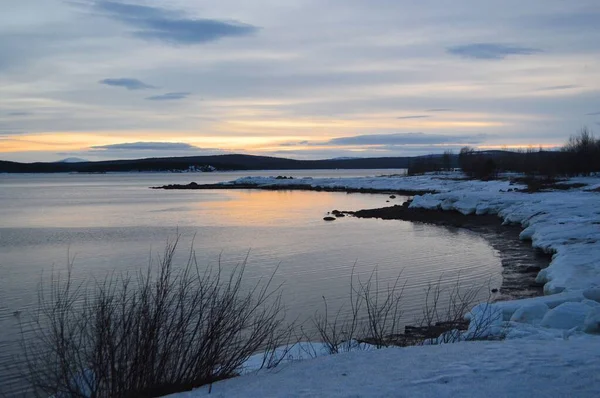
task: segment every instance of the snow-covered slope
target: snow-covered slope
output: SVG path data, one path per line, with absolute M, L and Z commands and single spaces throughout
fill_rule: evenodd
M 247 375 L 214 384 L 210 396 L 208 386 L 186 393 L 173 394 L 171 398 L 224 397 L 408 397 L 509 397 L 513 398 L 538 397 L 597 397 L 600 393 L 600 339 L 586 336 L 571 340 L 537 341 L 515 340 L 496 342 L 474 342 L 429 346 L 387 349 L 346 353 L 286 364 L 272 370 Z

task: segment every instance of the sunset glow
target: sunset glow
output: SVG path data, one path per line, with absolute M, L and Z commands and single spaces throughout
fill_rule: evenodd
M 450 9 L 441 0 L 419 5 L 410 1 L 326 2 L 289 1 L 284 5 L 259 0 L 251 3 L 229 0 L 216 2 L 135 0 L 25 0 L 3 5 L 0 26 L 0 159 L 22 161 L 51 161 L 72 156 L 93 160 L 228 153 L 243 153 L 313 159 L 346 156 L 404 156 L 460 149 L 463 144 L 479 148 L 559 147 L 584 125 L 595 131 L 600 123 L 600 45 L 597 40 L 599 12 L 595 0 L 572 2 L 553 0 L 490 2 L 458 1 Z M 151 30 L 148 26 L 162 26 L 168 21 L 168 29 Z

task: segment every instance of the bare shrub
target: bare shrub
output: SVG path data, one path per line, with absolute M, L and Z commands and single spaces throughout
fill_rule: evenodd
M 478 340 L 503 337 L 506 331 L 501 331 L 491 330 L 499 323 L 498 314 L 492 304 L 490 294 L 483 303 L 477 304 L 483 287 L 462 288 L 459 278 L 454 285 L 444 289 L 440 280 L 435 284 L 428 285 L 422 317 L 418 324 L 418 329 L 422 332 L 423 342 L 429 344 L 452 343 L 460 341 Z
M 405 284 L 400 284 L 400 274 L 393 282 L 382 285 L 379 280 L 377 270 L 373 270 L 366 280 L 362 280 L 356 274 L 353 269 L 350 280 L 349 308 L 341 306 L 335 314 L 330 314 L 326 298 L 323 296 L 324 308 L 324 313 L 316 313 L 312 319 L 313 326 L 317 331 L 318 338 L 326 345 L 327 351 L 331 354 L 365 348 L 367 343 L 378 348 L 386 347 L 394 344 L 389 337 L 400 333 L 401 306 L 402 296 Z
M 272 278 L 256 282 L 248 290 L 242 283 L 246 261 L 225 276 L 220 266 L 203 270 L 198 266 L 192 249 L 185 267 L 177 268 L 173 265 L 177 244 L 176 240 L 167 244 L 164 254 L 156 266 L 150 265 L 147 271 L 141 271 L 134 277 L 113 274 L 99 282 L 75 283 L 71 263 L 65 277 L 54 274 L 47 289 L 43 284 L 39 292 L 39 313 L 35 320 L 33 336 L 23 340 L 30 381 L 37 395 L 61 397 L 154 397 L 191 389 L 237 375 L 245 361 L 258 351 L 266 351 L 263 365 L 268 366 L 279 359 L 269 355 L 290 332 L 283 325 L 282 307 L 279 287 L 271 288 Z
M 363 282 L 352 271 L 350 286 L 350 307 L 341 306 L 333 315 L 329 311 L 327 300 L 323 298 L 324 312 L 313 315 L 312 322 L 320 341 L 325 345 L 327 353 L 334 354 L 341 352 L 364 349 L 371 346 L 377 348 L 426 344 L 452 343 L 462 341 L 493 339 L 503 338 L 507 331 L 500 321 L 498 312 L 492 303 L 491 292 L 481 303 L 482 289 L 486 288 L 490 292 L 489 285 L 474 287 L 463 287 L 459 277 L 454 285 L 445 286 L 441 278 L 435 283 L 429 284 L 426 290 L 422 316 L 411 325 L 402 326 L 407 323 L 401 310 L 402 296 L 406 283 L 400 285 L 400 274 L 393 283 L 381 286 L 375 270 Z M 304 338 L 310 340 L 312 336 L 304 333 Z M 309 356 L 317 356 L 317 352 L 309 352 Z

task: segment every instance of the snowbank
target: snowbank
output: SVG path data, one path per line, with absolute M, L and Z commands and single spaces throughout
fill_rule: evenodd
M 473 342 L 420 347 L 392 348 L 363 352 L 354 352 L 322 357 L 311 360 L 285 364 L 273 370 L 255 373 L 213 384 L 211 394 L 206 386 L 187 393 L 173 394 L 172 398 L 223 397 L 458 397 L 557 397 L 562 396 L 597 397 L 600 392 L 598 373 L 600 366 L 600 339 L 588 335 L 569 340 L 539 341 L 516 340 L 497 342 Z
M 501 190 L 507 190 L 515 187 L 510 185 L 508 181 L 499 181 L 487 182 L 463 179 L 461 175 L 456 173 L 447 173 L 434 176 L 430 175 L 407 177 L 402 176 L 390 177 L 323 178 L 316 178 L 308 177 L 304 178 L 280 179 L 273 177 L 243 177 L 233 181 L 222 183 L 222 185 L 255 185 L 257 188 L 275 186 L 283 187 L 288 186 L 307 186 L 307 188 L 326 188 L 367 189 L 387 191 L 411 191 L 420 192 L 425 191 L 448 192 L 464 189 L 475 191 L 484 191 L 497 192 Z

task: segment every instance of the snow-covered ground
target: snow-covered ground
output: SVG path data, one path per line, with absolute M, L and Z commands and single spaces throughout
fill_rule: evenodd
M 523 228 L 521 238 L 531 240 L 534 247 L 554 254 L 550 266 L 538 274 L 537 280 L 544 284 L 545 296 L 476 306 L 470 313 L 471 331 L 485 323 L 485 334 L 506 336 L 506 340 L 493 342 L 473 342 L 347 353 L 295 363 L 287 363 L 273 370 L 250 374 L 214 385 L 212 394 L 216 396 L 328 396 L 496 396 L 597 396 L 600 392 L 600 309 L 600 192 L 592 192 L 600 186 L 599 177 L 576 178 L 569 181 L 587 185 L 576 189 L 529 194 L 514 191 L 518 186 L 505 181 L 484 182 L 458 179 L 457 173 L 411 177 L 329 178 L 277 179 L 273 177 L 248 177 L 225 183 L 264 186 L 306 185 L 311 187 L 417 191 L 435 191 L 439 193 L 416 196 L 410 207 L 459 211 L 465 214 L 496 214 L 507 223 L 520 224 Z M 179 395 L 185 397 L 203 396 L 209 391 L 205 388 Z
M 346 353 L 293 363 L 288 363 L 274 369 L 232 379 L 214 384 L 210 396 L 208 386 L 187 393 L 173 394 L 172 398 L 223 397 L 410 397 L 510 397 L 514 398 L 537 397 L 597 397 L 600 393 L 600 339 L 580 337 L 572 340 L 542 341 L 511 340 L 500 342 L 473 342 L 419 347 L 393 348 L 371 351 Z

